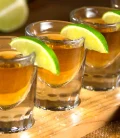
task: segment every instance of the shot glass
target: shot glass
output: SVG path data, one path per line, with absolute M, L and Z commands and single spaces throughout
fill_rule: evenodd
M 10 48 L 9 44 L 11 40 L 13 37 L 4 36 L 0 36 L 0 133 L 13 133 L 25 130 L 29 128 L 34 124 L 33 111 L 35 98 L 36 82 L 36 67 L 34 67 L 34 63 L 35 55 L 33 52 L 32 54 L 27 56 L 23 56 L 18 52 Z
M 60 66 L 60 74 L 58 75 L 53 74 L 50 72 L 41 68 L 38 68 L 37 90 L 35 105 L 43 109 L 47 109 L 56 111 L 56 110 L 60 111 L 61 110 L 68 110 L 73 108 L 79 105 L 80 103 L 80 98 L 79 96 L 81 88 L 83 74 L 84 72 L 84 66 L 86 51 L 84 48 L 84 39 L 82 38 L 73 41 L 71 40 L 66 39 L 62 36 L 60 34 L 61 29 L 65 26 L 71 23 L 69 22 L 51 20 L 46 20 L 48 21 L 41 21 L 28 25 L 25 30 L 26 35 L 33 36 L 31 37 L 36 37 L 41 40 L 45 43 L 50 47 L 51 47 L 56 54 L 58 58 Z
M 111 0 L 111 5 L 113 8 L 120 9 L 120 0 Z
M 90 90 L 101 91 L 106 91 L 114 89 L 120 86 L 120 26 L 120 22 L 118 22 L 111 24 L 106 24 L 102 19 L 103 14 L 108 11 L 113 10 L 112 8 L 102 7 L 82 7 L 71 11 L 70 16 L 70 20 L 75 23 L 86 24 L 87 24 L 90 26 L 91 26 L 97 30 L 102 33 L 107 41 L 109 48 L 109 53 L 107 54 L 100 53 L 93 51 L 87 51 L 86 62 L 86 67 L 83 82 L 83 87 Z

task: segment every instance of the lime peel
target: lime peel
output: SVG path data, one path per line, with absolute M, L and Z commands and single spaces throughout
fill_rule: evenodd
M 75 39 L 80 39 L 78 38 L 84 37 L 85 39 L 85 44 L 84 44 L 87 49 L 92 50 L 99 51 L 97 52 L 104 53 L 108 53 L 108 45 L 106 40 L 102 34 L 98 31 L 91 27 L 85 24 L 71 24 L 66 26 L 61 30 L 61 34 L 67 38 L 74 40 Z
M 23 36 L 19 37 L 13 38 L 11 42 L 10 41 L 10 45 L 13 49 L 14 48 L 19 52 L 23 54 L 25 56 L 31 54 L 33 52 L 35 52 L 36 55 L 35 64 L 36 65 L 39 67 L 46 69 L 55 74 L 59 74 L 60 72 L 59 62 L 57 57 L 53 50 L 45 44 L 45 43 L 38 39 L 33 37 L 27 36 Z

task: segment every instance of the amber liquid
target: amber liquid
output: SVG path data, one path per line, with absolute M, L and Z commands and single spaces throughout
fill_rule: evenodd
M 43 69 L 44 68 L 39 68 L 38 71 L 39 76 L 46 82 L 50 85 L 54 87 L 56 87 L 65 84 L 65 83 L 70 81 L 76 74 L 79 70 L 80 67 L 82 63 L 84 53 L 83 51 L 83 47 L 77 46 L 78 47 L 73 47 L 73 46 L 68 44 L 68 45 L 61 43 L 60 41 L 65 39 L 64 37 L 59 34 L 46 34 L 41 36 L 46 36 L 48 38 L 52 40 L 58 40 L 56 41 L 51 41 L 51 43 L 44 42 L 48 45 L 48 46 L 52 48 L 56 54 L 58 58 L 60 66 L 60 73 L 59 75 L 55 75 L 47 70 Z
M 33 71 L 33 66 L 31 65 L 27 66 L 23 66 L 19 63 L 11 62 L 13 63 L 3 62 L 4 61 L 0 62 L 0 107 L 9 106 L 19 103 L 22 99 L 23 100 L 29 91 L 31 80 L 31 75 Z M 19 53 L 15 51 L 0 51 L 0 59 L 12 59 L 16 57 Z
M 87 55 L 86 64 L 89 66 L 91 66 L 95 68 L 101 68 L 109 66 L 114 62 L 116 58 L 118 58 L 120 51 L 120 30 L 117 30 L 117 27 L 113 26 L 115 27 L 111 27 L 107 28 L 109 27 L 103 28 L 99 27 L 99 25 L 96 25 L 98 26 L 94 29 L 96 29 L 102 33 L 107 41 L 109 48 L 109 53 L 107 54 L 105 54 L 93 51 L 88 51 Z M 100 18 L 92 18 L 90 19 L 84 19 L 85 21 L 95 23 L 104 24 L 104 21 Z M 94 25 L 93 27 L 95 27 Z

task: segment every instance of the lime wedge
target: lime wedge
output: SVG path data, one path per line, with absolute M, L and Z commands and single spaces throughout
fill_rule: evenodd
M 71 24 L 66 26 L 61 30 L 61 34 L 67 38 L 72 40 L 82 38 L 80 37 L 84 37 L 85 39 L 85 44 L 84 44 L 87 49 L 92 50 L 99 51 L 97 52 L 104 53 L 108 53 L 108 45 L 106 40 L 102 34 L 93 28 L 85 24 Z
M 10 41 L 10 46 L 15 49 L 19 52 L 23 54 L 25 56 L 31 54 L 33 52 L 35 52 L 36 55 L 35 64 L 36 65 L 39 67 L 41 67 L 50 71 L 55 74 L 59 74 L 60 70 L 58 58 L 57 57 L 53 50 L 40 40 L 39 39 L 27 36 L 23 36 L 19 37 L 13 38 L 11 42 Z
M 24 0 L 0 0 L 0 31 L 5 32 L 11 32 L 23 26 L 26 21 L 28 18 L 29 10 L 27 4 L 28 3 Z
M 113 11 L 109 11 L 103 14 L 102 18 L 105 22 L 110 24 L 120 22 L 120 10 L 111 10 Z

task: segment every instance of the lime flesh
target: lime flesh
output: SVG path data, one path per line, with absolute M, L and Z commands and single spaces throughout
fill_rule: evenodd
M 102 18 L 105 22 L 110 24 L 120 22 L 120 10 L 111 10 L 113 11 L 109 11 L 103 14 Z
M 66 26 L 61 30 L 61 34 L 67 38 L 72 40 L 77 39 L 81 39 L 79 38 L 83 37 L 85 38 L 85 42 L 84 44 L 87 49 L 96 51 L 102 53 L 108 53 L 108 45 L 106 40 L 102 34 L 93 28 L 85 24 L 71 24 Z
M 25 0 L 1 0 L 0 3 L 0 31 L 5 32 L 11 32 L 23 26 L 26 21 L 27 21 L 29 13 L 29 10 L 27 4 Z

